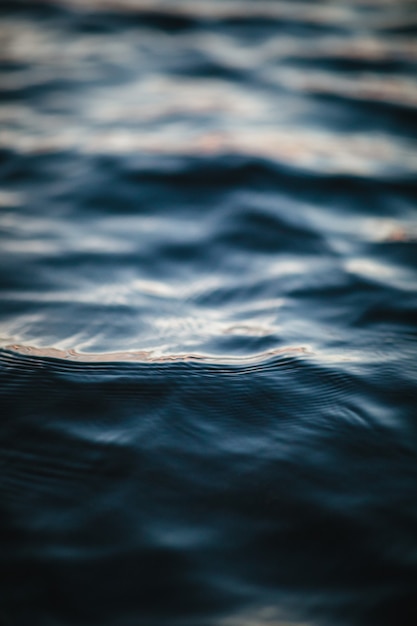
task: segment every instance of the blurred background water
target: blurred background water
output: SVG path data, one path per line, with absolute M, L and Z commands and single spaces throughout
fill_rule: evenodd
M 417 211 L 417 6 L 414 0 L 255 1 L 243 0 L 14 0 L 0 4 L 0 467 L 0 625 L 9 626 L 411 626 L 417 623 L 417 436 L 416 408 Z

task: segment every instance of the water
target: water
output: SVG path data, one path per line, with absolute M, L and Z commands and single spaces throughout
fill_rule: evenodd
M 1 205 L 0 417 L 0 624 L 4 626 L 411 626 L 417 623 L 417 443 L 416 402 L 417 82 L 416 7 L 413 1 L 288 2 L 204 1 L 40 1 L 2 2 L 0 34 Z

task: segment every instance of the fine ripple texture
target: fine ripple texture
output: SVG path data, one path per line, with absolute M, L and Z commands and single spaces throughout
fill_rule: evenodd
M 288 1 L 212 0 L 14 0 L 0 6 L 0 626 L 402 626 L 417 624 L 417 332 L 417 145 L 416 16 L 414 0 Z

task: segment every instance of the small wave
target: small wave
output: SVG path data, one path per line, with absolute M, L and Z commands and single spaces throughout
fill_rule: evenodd
M 0 582 L 3 593 L 0 622 L 27 626 L 221 626 L 287 623 L 315 626 L 415 626 L 416 618 L 416 331 L 416 84 L 414 72 L 417 61 L 411 0 L 353 0 L 349 2 L 106 0 L 19 0 L 1 3 L 0 50 L 0 209 Z

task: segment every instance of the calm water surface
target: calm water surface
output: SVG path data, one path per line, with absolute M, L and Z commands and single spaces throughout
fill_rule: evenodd
M 108 0 L 14 1 L 0 5 L 0 180 L 0 625 L 14 626 L 414 626 L 417 622 L 417 211 L 417 8 L 414 0 L 357 0 L 328 2 Z

